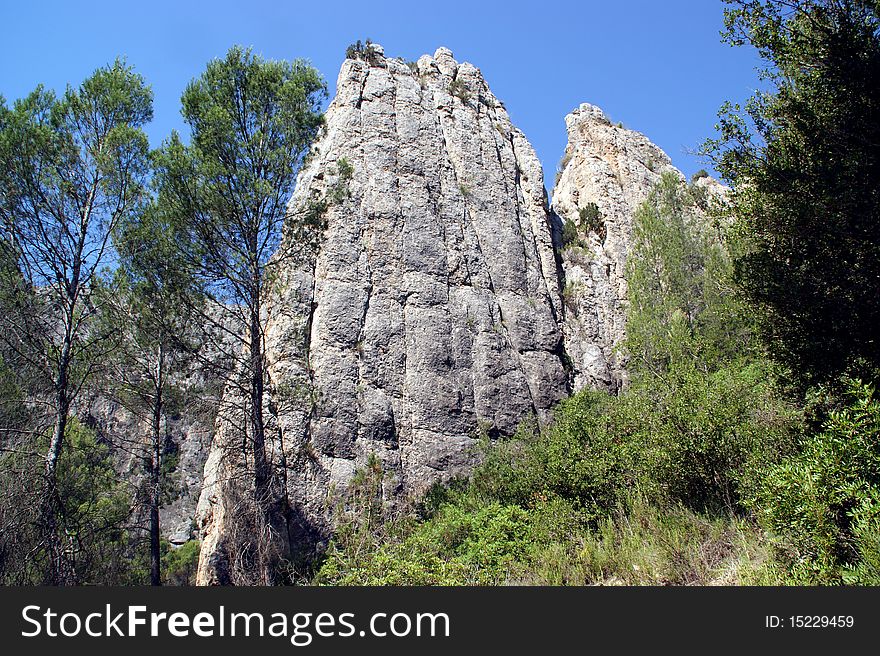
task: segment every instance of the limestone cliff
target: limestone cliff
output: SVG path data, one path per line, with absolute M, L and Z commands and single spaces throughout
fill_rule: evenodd
M 211 410 L 189 407 L 184 412 L 171 414 L 164 423 L 165 442 L 163 453 L 165 460 L 163 504 L 160 508 L 160 535 L 174 545 L 179 545 L 197 537 L 194 519 L 195 511 L 202 488 L 204 467 L 211 438 Z M 94 429 L 101 440 L 112 447 L 113 461 L 119 472 L 134 489 L 145 484 L 146 473 L 143 462 L 149 431 L 142 418 L 136 417 L 117 402 L 101 396 L 89 400 L 78 414 L 83 422 Z M 143 525 L 148 525 L 145 508 L 138 506 L 135 510 L 134 521 Z
M 636 211 L 665 171 L 683 179 L 666 154 L 641 134 L 612 123 L 600 109 L 585 103 L 566 117 L 568 143 L 553 194 L 553 207 L 548 208 L 541 163 L 474 65 L 456 62 L 445 47 L 410 63 L 386 57 L 376 45 L 343 63 L 323 130 L 300 176 L 289 208 L 298 221 L 320 213 L 327 224 L 316 250 L 283 267 L 266 300 L 267 414 L 275 489 L 286 510 L 284 525 L 270 528 L 281 547 L 306 552 L 330 535 L 332 498 L 375 456 L 385 473 L 384 499 L 388 505 L 416 496 L 435 481 L 466 472 L 473 465 L 476 436 L 511 435 L 525 417 L 546 421 L 555 402 L 584 386 L 615 392 L 627 383 L 626 366 L 618 349 L 625 335 L 626 267 Z M 220 413 L 207 463 L 197 517 L 202 544 L 199 583 L 225 582 L 232 553 L 226 548 L 243 500 L 250 490 L 239 405 L 230 402 L 231 413 Z M 697 181 L 711 197 L 723 195 L 723 188 L 709 177 Z
M 344 61 L 338 78 L 337 93 L 326 114 L 326 125 L 300 178 L 290 208 L 297 216 L 322 208 L 327 225 L 317 253 L 301 266 L 285 268 L 268 299 L 266 338 L 270 383 L 267 409 L 274 417 L 272 458 L 291 510 L 288 541 L 300 544 L 326 535 L 330 491 L 344 486 L 373 453 L 385 469 L 387 499 L 417 494 L 435 481 L 465 471 L 473 462 L 473 447 L 478 431 L 510 435 L 525 416 L 547 419 L 549 409 L 569 392 L 569 374 L 564 367 L 562 294 L 541 165 L 531 147 L 473 65 L 457 62 L 445 47 L 413 64 L 385 57 L 375 45 L 368 56 Z M 221 417 L 207 465 L 198 518 L 203 542 L 199 579 L 203 583 L 222 580 L 225 535 L 233 504 L 236 460 L 225 456 L 236 439 L 234 427 Z M 624 213 L 622 201 L 605 209 Z M 559 208 L 576 207 L 576 198 Z M 594 342 L 605 334 L 593 329 Z M 576 149 L 578 162 L 588 156 Z M 574 172 L 565 181 L 574 185 Z
M 630 247 L 634 213 L 666 170 L 683 177 L 672 165 L 668 156 L 642 134 L 612 123 L 600 109 L 592 105 L 583 104 L 565 118 L 568 134 L 568 143 L 553 194 L 553 209 L 563 221 L 570 221 L 578 230 L 578 240 L 561 249 L 565 283 L 564 296 L 566 309 L 563 327 L 566 351 L 571 360 L 574 390 L 590 387 L 615 391 L 626 382 L 625 364 L 616 350 L 625 333 L 625 301 L 626 297 L 625 262 Z

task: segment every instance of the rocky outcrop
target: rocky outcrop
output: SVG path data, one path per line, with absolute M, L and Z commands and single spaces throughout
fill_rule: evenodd
M 160 535 L 172 545 L 180 545 L 196 537 L 195 513 L 198 499 L 202 489 L 204 468 L 212 433 L 210 422 L 205 422 L 197 413 L 185 413 L 169 417 L 164 424 L 165 441 L 163 455 L 165 460 L 163 497 L 160 509 Z M 145 458 L 149 428 L 144 421 L 116 403 L 103 398 L 92 400 L 83 416 L 84 423 L 93 427 L 102 441 L 113 446 L 114 461 L 117 468 L 131 486 L 137 488 L 146 484 Z M 140 524 L 147 525 L 146 508 L 138 506 L 134 515 Z
M 600 109 L 592 105 L 583 104 L 565 118 L 568 134 L 568 143 L 553 194 L 553 210 L 564 222 L 571 222 L 567 235 L 573 236 L 572 228 L 577 228 L 577 236 L 564 245 L 561 251 L 565 285 L 563 294 L 566 308 L 563 327 L 566 349 L 573 371 L 573 386 L 575 390 L 587 387 L 616 391 L 626 382 L 625 362 L 617 349 L 625 335 L 625 302 L 626 296 L 625 263 L 630 246 L 635 212 L 665 171 L 683 177 L 672 165 L 668 156 L 642 134 L 612 123 Z
M 397 499 L 417 494 L 435 481 L 463 472 L 474 462 L 473 446 L 480 430 L 493 435 L 512 434 L 525 417 L 547 418 L 551 407 L 570 392 L 563 349 L 563 302 L 541 164 L 475 66 L 457 62 L 445 47 L 413 64 L 385 57 L 375 45 L 365 56 L 344 61 L 323 132 L 300 176 L 290 208 L 299 218 L 321 210 L 327 225 L 318 250 L 302 264 L 284 268 L 267 300 L 266 340 L 270 381 L 267 410 L 274 418 L 272 459 L 293 510 L 288 519 L 291 543 L 319 540 L 326 532 L 331 491 L 345 486 L 372 455 L 378 458 L 385 472 L 386 498 Z M 222 579 L 224 535 L 232 512 L 229 483 L 236 460 L 222 456 L 238 438 L 222 417 L 206 468 L 199 517 L 203 546 L 199 580 L 204 583 Z M 560 211 L 577 204 L 568 199 Z

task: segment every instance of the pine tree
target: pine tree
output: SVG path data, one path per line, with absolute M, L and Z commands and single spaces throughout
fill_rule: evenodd
M 111 296 L 106 299 L 103 320 L 116 328 L 118 344 L 113 360 L 113 371 L 107 382 L 116 399 L 137 418 L 146 429 L 146 439 L 139 440 L 137 447 L 146 451 L 147 486 L 146 497 L 149 520 L 150 555 L 150 580 L 152 585 L 161 585 L 161 559 L 159 514 L 162 492 L 163 453 L 165 445 L 164 427 L 173 392 L 178 390 L 182 376 L 198 347 L 198 331 L 195 326 L 202 299 L 192 281 L 191 272 L 177 251 L 179 234 L 173 215 L 163 211 L 160 198 L 142 212 L 130 217 L 120 225 L 115 238 L 119 261 Z
M 253 469 L 254 503 L 265 524 L 252 528 L 259 534 L 276 531 L 279 513 L 272 489 L 272 472 L 267 452 L 264 401 L 266 380 L 263 301 L 267 282 L 300 251 L 304 240 L 313 238 L 311 227 L 293 223 L 287 208 L 297 172 L 322 121 L 319 107 L 326 90 L 318 73 L 305 62 L 268 61 L 236 46 L 223 59 L 210 62 L 205 72 L 188 86 L 182 97 L 183 115 L 192 133 L 191 145 L 185 146 L 176 134 L 164 145 L 156 175 L 168 210 L 180 218 L 187 234 L 180 256 L 189 258 L 209 304 L 202 319 L 215 328 L 214 348 L 237 366 L 230 380 L 232 395 L 243 399 L 248 450 Z M 273 564 L 260 562 L 262 583 L 274 581 Z
M 28 311 L 1 316 L 0 338 L 42 377 L 49 396 L 51 435 L 45 457 L 45 487 L 40 517 L 49 562 L 47 582 L 60 585 L 76 582 L 66 538 L 59 532 L 57 471 L 72 405 L 103 359 L 106 340 L 89 328 L 98 311 L 93 292 L 111 258 L 111 235 L 122 220 L 140 211 L 145 197 L 144 184 L 148 168 L 148 141 L 141 127 L 152 118 L 152 94 L 142 78 L 120 60 L 97 71 L 77 89 L 69 87 L 61 97 L 41 87 L 8 109 L 4 107 L 0 140 L 0 214 L 5 238 L 23 280 L 22 299 L 27 299 Z

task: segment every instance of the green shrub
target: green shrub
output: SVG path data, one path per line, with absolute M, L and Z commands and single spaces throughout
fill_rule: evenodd
M 585 232 L 594 232 L 602 238 L 604 238 L 605 232 L 605 227 L 602 215 L 598 207 L 595 203 L 591 202 L 579 209 L 579 220 L 578 227 Z
M 389 526 L 355 557 L 337 541 L 332 544 L 315 580 L 320 585 L 493 585 L 543 580 L 544 575 L 568 582 L 583 583 L 582 578 L 572 582 L 570 561 L 577 558 L 573 538 L 584 525 L 575 509 L 564 502 L 542 502 L 530 511 L 516 505 L 491 502 L 458 490 L 447 495 L 432 515 L 420 522 L 409 519 L 389 522 Z M 549 558 L 549 553 L 566 554 L 565 558 Z
M 612 400 L 602 392 L 585 390 L 560 403 L 554 413 L 554 424 L 549 428 L 539 432 L 524 424 L 513 439 L 497 442 L 486 447 L 483 462 L 473 473 L 471 486 L 472 492 L 482 498 L 529 508 L 553 499 L 564 499 L 591 516 L 596 516 L 617 504 L 620 491 L 626 487 L 632 470 L 630 444 L 618 432 L 614 414 L 607 412 Z
M 460 78 L 454 78 L 449 84 L 448 91 L 451 95 L 460 99 L 465 105 L 471 100 L 471 93 L 464 81 Z
M 174 547 L 168 542 L 162 539 L 161 546 L 161 569 L 163 584 L 167 585 L 186 586 L 195 585 L 195 581 L 200 551 L 200 542 L 196 540 L 190 540 L 178 547 Z
M 754 487 L 756 475 L 781 454 L 791 450 L 793 427 L 796 423 L 796 414 L 779 396 L 772 382 L 772 375 L 765 363 L 736 361 L 708 373 L 697 366 L 676 366 L 660 386 L 628 390 L 621 398 L 621 411 L 629 415 L 631 425 L 635 426 L 634 448 L 639 452 L 636 476 L 644 491 L 658 501 L 665 499 L 698 510 L 720 512 L 737 512 L 743 509 L 744 499 Z
M 355 43 L 348 46 L 346 50 L 346 59 L 359 59 L 365 61 L 371 65 L 377 65 L 381 57 L 369 38 L 363 43 L 359 40 Z
M 880 492 L 875 488 L 869 491 L 869 496 L 864 499 L 860 508 L 854 513 L 853 530 L 854 545 L 858 555 L 857 564 L 848 566 L 843 576 L 845 582 L 850 584 L 876 586 L 880 585 Z
M 574 222 L 569 219 L 565 219 L 563 223 L 562 236 L 562 247 L 567 248 L 579 245 L 581 243 L 577 227 Z
M 144 545 L 134 537 L 129 523 L 133 502 L 132 496 L 114 469 L 109 446 L 97 438 L 94 432 L 73 417 L 68 420 L 63 448 L 57 465 L 57 491 L 59 502 L 60 533 L 65 537 L 65 546 L 74 563 L 76 582 L 86 584 L 124 584 L 145 582 L 149 570 L 143 566 Z M 4 454 L 0 459 L 0 496 L 11 501 L 0 512 L 0 525 L 6 530 L 0 531 L 0 582 L 7 584 L 42 584 L 49 571 L 46 543 L 36 514 L 41 502 L 40 496 L 45 487 L 43 476 L 44 460 L 22 451 Z M 49 438 L 43 435 L 35 444 L 36 453 L 45 453 Z
M 444 503 L 430 520 L 419 524 L 409 520 L 390 521 L 381 532 L 367 536 L 358 549 L 353 549 L 350 538 L 337 539 L 331 546 L 315 580 L 319 584 L 350 585 L 457 585 L 502 583 L 527 548 L 527 513 L 521 508 L 494 503 L 479 506 Z
M 880 403 L 876 400 L 874 386 L 852 380 L 850 384 L 850 405 L 844 409 L 832 411 L 822 431 L 806 440 L 800 452 L 771 468 L 751 502 L 761 523 L 778 538 L 781 555 L 795 576 L 812 583 L 838 583 L 848 568 L 867 578 L 877 559 L 873 556 L 863 558 L 876 544 L 878 507 L 877 500 L 880 496 Z

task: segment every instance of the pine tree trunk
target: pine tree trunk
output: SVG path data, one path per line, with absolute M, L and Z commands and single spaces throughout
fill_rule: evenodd
M 153 586 L 161 586 L 161 563 L 159 510 L 161 494 L 160 476 L 161 470 L 161 453 L 163 441 L 161 431 L 161 422 L 163 409 L 164 369 L 164 345 L 160 342 L 157 353 L 152 423 L 150 475 L 149 509 L 150 521 L 150 555 L 151 559 L 150 582 Z
M 57 488 L 57 468 L 62 449 L 70 408 L 69 389 L 69 372 L 72 348 L 71 325 L 73 319 L 69 316 L 61 349 L 55 384 L 55 418 L 53 432 L 47 453 L 45 469 L 46 488 L 41 507 L 41 524 L 44 532 L 49 558 L 49 583 L 53 585 L 70 585 L 75 583 L 75 572 L 58 527 L 58 515 L 60 500 Z
M 255 475 L 255 489 L 256 499 L 260 507 L 266 507 L 269 501 L 268 491 L 270 474 L 268 467 L 265 444 L 265 430 L 263 416 L 264 378 L 261 332 L 259 317 L 259 306 L 251 313 L 249 356 L 250 354 L 251 386 L 251 417 Z
M 266 450 L 263 410 L 264 384 L 263 355 L 260 323 L 259 318 L 259 305 L 257 301 L 251 314 L 250 331 L 251 411 L 251 421 L 254 467 L 254 476 L 255 518 L 260 524 L 257 528 L 260 555 L 259 560 L 260 576 L 264 585 L 273 585 L 276 579 L 273 552 L 273 537 L 275 522 L 270 482 L 271 476 Z

